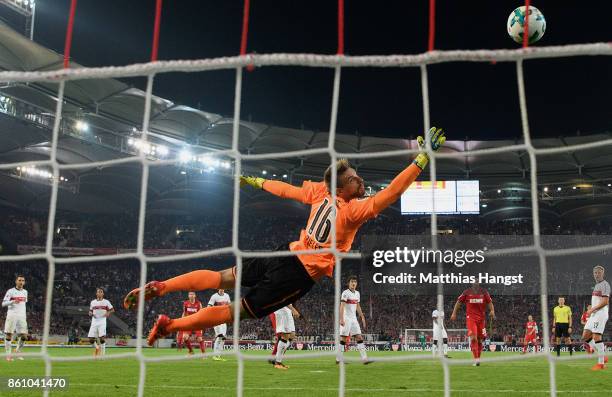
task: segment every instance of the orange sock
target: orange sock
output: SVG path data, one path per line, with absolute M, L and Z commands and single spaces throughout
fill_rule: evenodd
M 194 314 L 181 318 L 173 319 L 165 329 L 165 331 L 170 333 L 182 330 L 189 330 L 211 328 L 218 325 L 230 322 L 232 321 L 231 305 L 223 305 L 221 306 L 212 306 L 204 308 Z
M 204 270 L 198 270 L 187 273 L 181 275 L 164 281 L 165 287 L 161 294 L 162 296 L 175 291 L 197 291 L 209 289 L 216 289 L 220 287 L 221 283 L 221 273 L 216 271 Z

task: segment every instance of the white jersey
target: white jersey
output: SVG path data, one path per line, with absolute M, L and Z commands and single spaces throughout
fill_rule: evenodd
M 437 309 L 432 312 L 433 326 L 433 330 L 441 330 L 445 329 L 444 324 L 444 317 L 445 313 L 442 311 L 438 311 Z
M 28 300 L 28 294 L 27 290 L 23 289 L 12 288 L 7 291 L 4 297 L 2 305 L 4 307 L 8 307 L 7 316 L 21 317 L 26 318 L 26 304 Z
M 90 311 L 93 313 L 92 318 L 92 322 L 106 322 L 106 316 L 109 311 L 113 308 L 112 304 L 106 299 L 99 300 L 95 299 L 90 302 Z
M 594 307 L 600 304 L 604 297 L 610 297 L 611 291 L 611 286 L 606 280 L 602 280 L 602 281 L 596 284 L 592 293 L 592 297 L 591 306 Z M 598 310 L 598 312 L 603 312 L 607 317 L 609 314 L 609 305 L 607 305 Z
M 214 306 L 229 305 L 231 302 L 229 294 L 225 293 L 222 295 L 218 295 L 220 294 L 216 293 L 211 296 L 211 297 L 208 303 L 208 306 Z
M 360 301 L 360 294 L 356 289 L 354 292 L 349 289 L 347 289 L 342 292 L 341 301 L 345 303 L 344 308 L 344 315 L 345 321 L 352 319 L 356 320 L 356 308 Z

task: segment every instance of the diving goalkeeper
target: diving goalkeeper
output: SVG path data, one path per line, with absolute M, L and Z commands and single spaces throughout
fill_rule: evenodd
M 364 181 L 344 158 L 339 160 L 325 171 L 323 182 L 304 181 L 300 188 L 280 181 L 241 176 L 241 186 L 249 185 L 254 188 L 261 189 L 280 197 L 292 199 L 311 206 L 311 212 L 305 229 L 301 231 L 299 240 L 280 247 L 279 250 L 288 250 L 296 252 L 295 256 L 247 259 L 243 261 L 241 285 L 250 288 L 240 302 L 240 319 L 251 318 L 261 318 L 283 307 L 293 303 L 306 294 L 322 276 L 332 277 L 335 260 L 333 253 L 322 253 L 300 254 L 299 251 L 331 248 L 332 197 L 330 191 L 332 172 L 336 172 L 337 178 L 336 205 L 336 245 L 339 252 L 348 252 L 359 228 L 366 222 L 394 203 L 422 172 L 429 160 L 427 153 L 421 151 L 409 166 L 396 176 L 387 188 L 370 197 L 364 197 L 365 191 Z M 236 266 L 221 271 L 197 270 L 163 281 L 151 281 L 144 286 L 146 300 L 177 291 L 196 291 L 210 289 L 235 289 Z M 232 322 L 234 302 L 230 305 L 208 307 L 188 316 L 172 319 L 163 314 L 159 315 L 148 337 L 148 344 L 152 346 L 158 338 L 182 330 L 205 329 L 221 324 Z M 426 135 L 433 150 L 438 150 L 446 140 L 443 130 L 433 127 Z M 139 288 L 130 292 L 123 301 L 126 309 L 134 308 L 138 304 Z M 424 149 L 424 137 L 418 137 L 419 148 Z

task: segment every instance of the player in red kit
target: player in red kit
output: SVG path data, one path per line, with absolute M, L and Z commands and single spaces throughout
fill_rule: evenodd
M 196 297 L 196 292 L 188 292 L 188 300 L 183 302 L 183 310 L 182 317 L 188 316 L 196 313 L 202 309 L 202 305 L 200 301 Z M 191 335 L 194 334 L 199 345 L 202 353 L 205 353 L 205 347 L 203 339 L 203 330 L 193 330 L 189 331 L 183 331 L 182 339 L 189 351 L 189 355 L 193 355 L 193 350 L 190 339 Z
M 460 295 L 455 304 L 451 317 L 451 321 L 457 320 L 457 313 L 462 303 L 466 304 L 466 321 L 468 332 L 470 339 L 470 347 L 475 361 L 474 366 L 480 366 L 480 356 L 483 349 L 482 341 L 486 338 L 486 319 L 485 310 L 488 306 L 491 319 L 495 318 L 494 307 L 489 293 L 477 283 L 473 283 L 471 288 L 466 290 Z
M 538 332 L 539 332 L 537 324 L 533 319 L 532 315 L 528 315 L 528 321 L 525 327 L 525 332 L 524 345 L 522 354 L 526 354 L 529 344 L 532 344 L 534 348 L 534 353 L 537 352 L 538 342 Z

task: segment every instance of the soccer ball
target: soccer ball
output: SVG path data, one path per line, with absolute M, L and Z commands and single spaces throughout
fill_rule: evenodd
M 541 39 L 545 32 L 546 28 L 546 22 L 544 16 L 539 9 L 531 6 L 529 8 L 529 19 L 528 23 L 529 33 L 529 45 Z M 522 43 L 523 39 L 525 20 L 525 6 L 522 6 L 515 9 L 510 15 L 507 22 L 507 29 L 508 33 L 513 40 L 518 43 Z

